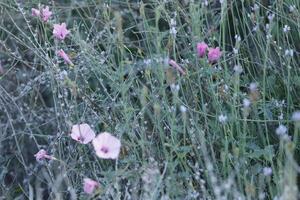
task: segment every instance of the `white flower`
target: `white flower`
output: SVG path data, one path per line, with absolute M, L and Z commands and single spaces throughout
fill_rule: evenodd
M 289 11 L 292 12 L 294 12 L 296 8 L 296 6 L 294 5 L 290 5 L 289 7 Z
M 251 92 L 257 91 L 257 83 L 252 82 L 252 84 L 251 82 L 249 88 Z
M 275 15 L 272 13 L 273 14 L 269 14 L 268 17 L 269 21 L 272 21 L 274 19 Z
M 170 22 L 170 26 L 175 27 L 176 25 L 176 20 L 172 18 L 171 18 Z
M 293 49 L 286 49 L 285 52 L 285 56 L 288 56 L 293 57 L 294 51 L 293 53 Z
M 227 122 L 227 116 L 222 114 L 218 116 L 218 121 L 223 124 Z
M 235 35 L 235 39 L 238 43 L 239 42 L 241 41 L 241 37 L 239 35 Z
M 177 33 L 176 27 L 171 27 L 170 32 L 170 34 L 174 36 L 175 37 Z
M 268 167 L 264 167 L 263 170 L 263 174 L 266 176 L 270 176 L 272 173 L 272 168 Z
M 249 108 L 251 104 L 251 101 L 249 99 L 245 98 L 244 100 L 243 98 L 243 107 L 245 108 Z
M 275 132 L 276 132 L 277 135 L 282 136 L 286 134 L 287 132 L 287 127 L 283 125 L 279 125 Z
M 255 6 L 251 9 L 254 11 L 257 11 L 259 8 L 260 7 L 256 4 L 253 5 Z
M 290 31 L 290 27 L 287 25 L 285 25 L 283 29 L 284 33 L 286 33 Z
M 184 113 L 188 110 L 187 109 L 185 106 L 181 105 L 180 107 L 180 111 L 183 113 Z
M 300 122 L 300 111 L 295 111 L 292 115 L 292 120 L 296 122 Z
M 238 54 L 238 49 L 237 48 L 233 48 L 233 52 L 234 54 Z
M 172 92 L 178 92 L 179 90 L 179 85 L 177 84 L 172 83 L 170 86 Z
M 237 74 L 241 74 L 243 71 L 243 69 L 241 65 L 235 65 L 234 68 L 235 73 Z

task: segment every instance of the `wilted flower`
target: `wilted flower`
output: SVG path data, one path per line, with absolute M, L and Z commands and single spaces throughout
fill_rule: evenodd
M 185 72 L 174 60 L 170 59 L 168 63 L 174 68 L 180 72 L 181 74 L 185 75 L 186 73 Z
M 44 159 L 53 159 L 53 157 L 47 154 L 46 150 L 42 149 L 38 151 L 34 156 L 38 162 L 39 161 L 40 161 Z
M 32 13 L 32 16 L 39 17 L 40 15 L 40 10 L 33 8 L 31 9 Z
M 61 49 L 58 51 L 57 50 L 57 55 L 64 59 L 64 61 L 70 65 L 74 65 L 67 54 Z
M 195 48 L 197 48 L 197 52 L 199 57 L 204 57 L 206 53 L 206 51 L 208 47 L 208 45 L 204 42 L 200 42 L 202 43 L 197 43 L 197 47 Z
M 77 124 L 72 126 L 71 137 L 73 139 L 79 142 L 79 143 L 86 144 L 90 142 L 95 138 L 95 134 L 94 132 L 88 124 L 84 123 L 85 124 Z
M 217 62 L 220 58 L 222 54 L 222 52 L 221 52 L 219 47 L 215 48 L 210 48 L 208 54 L 208 59 L 210 63 L 212 63 Z
M 99 187 L 99 183 L 89 178 L 84 178 L 83 187 L 84 192 L 88 194 L 92 194 L 93 193 L 95 189 Z
M 52 13 L 53 12 L 49 11 L 49 7 L 47 5 L 46 7 L 42 9 L 41 16 L 42 20 L 45 22 L 47 22 L 50 17 L 51 17 Z
M 102 132 L 104 133 L 100 133 L 92 142 L 97 156 L 104 159 L 117 159 L 119 155 L 121 146 L 121 143 L 119 139 L 113 136 L 110 133 L 106 132 Z
M 70 32 L 68 29 L 67 31 L 66 24 L 64 23 L 60 24 L 54 24 L 53 34 L 57 39 L 64 40 L 65 38 Z

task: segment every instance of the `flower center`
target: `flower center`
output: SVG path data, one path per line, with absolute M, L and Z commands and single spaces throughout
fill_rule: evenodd
M 84 137 L 80 136 L 77 138 L 78 141 L 83 142 L 84 141 Z
M 105 153 L 108 153 L 109 149 L 106 147 L 101 147 L 100 151 L 101 150 L 103 153 L 107 154 Z

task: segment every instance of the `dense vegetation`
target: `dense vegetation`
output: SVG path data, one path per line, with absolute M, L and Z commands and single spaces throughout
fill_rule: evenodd
M 298 188 L 299 159 L 300 99 L 300 0 L 145 0 L 94 0 L 38 1 L 0 0 L 0 192 L 0 199 L 164 199 L 240 199 L 300 200 Z M 95 132 L 97 136 L 109 131 L 112 138 L 107 144 L 117 145 L 117 141 L 121 142 L 120 152 L 107 159 L 97 152 L 97 141 L 90 142 L 78 137 L 74 126 L 88 123 L 88 134 Z M 89 191 L 86 187 L 86 179 L 91 186 Z M 57 27 L 65 22 L 66 27 Z

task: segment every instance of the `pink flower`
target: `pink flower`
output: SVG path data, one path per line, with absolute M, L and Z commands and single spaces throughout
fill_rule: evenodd
M 197 48 L 196 46 L 197 50 L 198 56 L 202 58 L 203 57 L 205 56 L 207 48 L 208 48 L 208 45 L 204 42 L 200 42 L 202 43 L 197 43 Z
M 39 17 L 40 15 L 40 10 L 33 8 L 31 9 L 32 13 L 32 16 Z
M 64 59 L 64 61 L 70 65 L 74 66 L 72 65 L 74 65 L 67 54 L 61 49 L 58 51 L 57 50 L 57 55 Z
M 110 133 L 106 132 L 102 132 L 104 133 L 100 133 L 92 142 L 97 156 L 104 159 L 117 159 L 119 155 L 121 146 L 121 143 L 119 139 L 113 136 Z
M 77 141 L 82 144 L 86 144 L 92 141 L 95 137 L 95 133 L 88 124 L 84 123 L 85 124 L 77 124 L 72 126 L 71 137 L 73 139 Z
M 208 54 L 208 59 L 210 63 L 214 63 L 218 61 L 222 54 L 222 52 L 221 52 L 219 47 L 215 48 L 210 48 Z
M 53 157 L 47 154 L 47 152 L 43 149 L 40 150 L 34 155 L 37 161 L 40 161 L 44 159 L 53 159 Z
M 82 184 L 84 184 L 83 188 L 84 192 L 88 194 L 92 194 L 97 187 L 99 187 L 99 183 L 89 178 L 84 178 L 84 183 Z
M 180 72 L 181 74 L 185 75 L 186 73 L 185 72 L 174 60 L 170 59 L 168 63 L 174 68 Z
M 65 38 L 70 32 L 68 29 L 67 31 L 66 24 L 64 23 L 60 24 L 54 24 L 53 34 L 57 39 L 64 40 Z
M 47 5 L 46 7 L 42 9 L 41 16 L 42 20 L 45 22 L 47 22 L 50 17 L 52 14 L 52 13 L 53 12 L 49 11 L 49 7 Z

